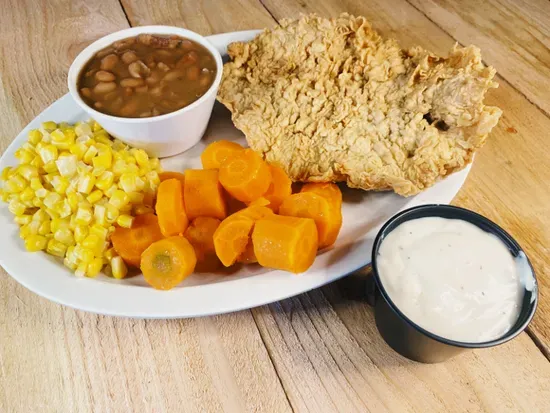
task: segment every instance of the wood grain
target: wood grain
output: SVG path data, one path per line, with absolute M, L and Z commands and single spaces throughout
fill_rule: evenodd
M 487 104 L 499 106 L 504 113 L 497 127 L 493 130 L 486 146 L 477 154 L 472 170 L 466 183 L 452 203 L 472 209 L 490 218 L 509 231 L 525 249 L 534 266 L 540 286 L 539 307 L 530 329 L 542 345 L 546 354 L 550 354 L 550 269 L 546 263 L 549 254 L 550 236 L 549 192 L 550 170 L 547 166 L 550 155 L 545 137 L 550 126 L 550 119 L 499 75 L 500 88 L 489 92 L 486 100 Z M 344 12 L 366 16 L 376 29 L 385 36 L 396 38 L 404 48 L 419 45 L 445 56 L 456 41 L 405 0 L 374 0 L 366 3 L 347 0 L 336 2 L 329 0 L 305 3 L 288 0 L 265 0 L 264 4 L 275 18 L 279 19 L 304 13 L 313 12 L 326 16 L 334 16 Z
M 514 0 L 490 0 L 481 2 L 474 0 L 456 2 L 451 0 L 408 0 L 418 9 L 461 44 L 475 44 L 482 49 L 485 62 L 494 66 L 505 79 L 548 115 L 550 114 L 550 84 L 547 80 L 550 76 L 550 2 L 543 0 L 518 1 Z
M 550 364 L 525 333 L 508 344 L 496 348 L 465 353 L 445 363 L 434 365 L 426 365 L 409 361 L 390 350 L 376 331 L 372 310 L 357 291 L 361 286 L 361 274 L 352 276 L 321 289 L 252 311 L 295 411 L 327 412 L 332 411 L 359 412 L 381 412 L 385 411 L 406 412 L 505 412 L 542 412 L 550 410 L 550 402 L 546 399 L 550 394 L 545 382 L 550 375 Z
M 550 411 L 549 396 L 550 364 L 525 333 L 504 346 L 465 354 L 441 365 L 423 365 L 405 360 L 389 349 L 375 330 L 372 312 L 361 293 L 363 276 L 358 274 L 311 293 L 249 311 L 202 319 L 144 321 L 97 316 L 55 305 L 22 288 L 2 270 L 0 274 L 0 412 L 242 412 L 321 412 L 330 411 L 461 412 Z M 0 21 L 0 115 L 0 150 L 4 148 L 26 123 L 66 91 L 65 80 L 70 61 L 83 47 L 102 35 L 128 26 L 127 16 L 132 25 L 165 24 L 184 26 L 203 34 L 267 27 L 282 17 L 312 11 L 331 17 L 343 11 L 365 15 L 384 35 L 397 37 L 405 47 L 418 43 L 443 55 L 457 39 L 433 14 L 430 18 L 403 0 L 365 2 L 356 0 L 289 1 L 261 0 L 236 0 L 226 2 L 158 0 L 152 1 L 122 0 L 124 11 L 116 0 L 30 2 L 7 0 Z M 505 114 L 485 149 L 477 157 L 472 173 L 455 202 L 487 215 L 512 232 L 528 251 L 541 282 L 541 303 L 532 331 L 547 349 L 550 338 L 548 285 L 550 276 L 544 262 L 550 245 L 547 183 L 550 179 L 549 154 L 543 139 L 550 127 L 550 120 L 521 94 L 543 107 L 543 98 L 528 97 L 531 73 L 509 75 L 503 74 L 509 82 L 500 79 L 501 87 L 489 95 L 489 103 L 502 107 Z M 534 24 L 536 33 L 545 33 L 545 14 L 535 12 L 539 3 L 512 5 L 510 1 L 505 6 Z M 536 50 L 531 44 L 510 60 L 515 63 Z M 457 21 L 475 28 L 480 20 L 470 21 L 457 10 Z M 498 47 L 516 47 L 511 33 L 509 41 L 498 40 Z
M 137 26 L 155 24 L 163 24 L 184 27 L 197 32 L 203 35 L 207 35 L 232 31 L 255 29 L 260 29 L 273 24 L 273 20 L 259 0 L 232 0 L 216 1 L 210 0 L 198 2 L 194 0 L 159 0 L 153 1 L 131 0 L 121 0 L 129 20 L 132 26 Z

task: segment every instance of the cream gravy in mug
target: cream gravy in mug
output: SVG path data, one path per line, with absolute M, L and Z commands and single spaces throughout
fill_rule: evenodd
M 524 255 L 514 257 L 503 242 L 495 236 L 464 220 L 435 217 L 425 217 L 404 222 L 390 232 L 382 242 L 377 257 L 377 269 L 380 280 L 389 297 L 402 313 L 419 326 L 441 337 L 461 342 L 476 343 L 488 341 L 501 337 L 516 323 L 520 312 L 525 289 L 531 289 L 535 279 Z

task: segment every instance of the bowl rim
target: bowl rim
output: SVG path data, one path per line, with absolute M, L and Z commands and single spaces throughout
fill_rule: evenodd
M 69 69 L 67 77 L 67 82 L 70 95 L 82 109 L 89 113 L 95 119 L 101 118 L 122 123 L 141 124 L 162 121 L 192 110 L 208 100 L 212 94 L 216 94 L 222 79 L 223 69 L 223 63 L 221 54 L 207 38 L 193 31 L 179 27 L 162 25 L 149 25 L 124 29 L 111 33 L 96 40 L 80 52 L 74 59 Z M 207 91 L 198 99 L 189 105 L 172 112 L 162 115 L 143 118 L 129 118 L 110 115 L 96 110 L 90 106 L 81 98 L 77 88 L 77 84 L 80 72 L 93 55 L 104 48 L 119 40 L 135 36 L 143 33 L 148 33 L 166 35 L 175 35 L 195 41 L 206 48 L 212 55 L 216 63 L 216 76 L 213 82 Z
M 535 272 L 529 259 L 517 241 L 501 227 L 487 218 L 473 211 L 452 205 L 440 204 L 426 204 L 404 210 L 390 218 L 382 227 L 376 235 L 373 245 L 371 261 L 373 276 L 378 290 L 392 311 L 411 327 L 420 333 L 434 340 L 444 344 L 467 349 L 487 348 L 502 344 L 514 338 L 523 332 L 534 316 L 538 303 L 538 283 Z M 394 303 L 385 289 L 378 273 L 377 260 L 378 251 L 382 242 L 390 232 L 402 223 L 416 218 L 410 216 L 423 211 L 429 212 L 422 217 L 441 217 L 435 212 L 444 211 L 457 214 L 456 218 L 448 219 L 461 219 L 487 231 L 479 226 L 476 222 L 481 222 L 491 229 L 491 234 L 497 236 L 510 249 L 511 245 L 518 253 L 523 253 L 533 276 L 533 287 L 531 291 L 525 290 L 531 293 L 531 301 L 526 305 L 524 297 L 518 319 L 511 329 L 498 338 L 483 342 L 466 342 L 449 339 L 433 333 L 418 325 L 403 313 Z M 524 312 L 528 313 L 524 321 L 518 324 L 519 318 Z

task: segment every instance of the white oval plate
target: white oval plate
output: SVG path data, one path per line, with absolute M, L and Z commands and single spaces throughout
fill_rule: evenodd
M 336 244 L 328 250 L 320 252 L 313 265 L 307 272 L 299 275 L 262 268 L 256 265 L 244 266 L 231 275 L 193 274 L 172 291 L 157 291 L 147 285 L 141 275 L 120 281 L 101 275 L 94 279 L 76 277 L 56 259 L 44 253 L 27 253 L 18 234 L 18 228 L 4 203 L 0 207 L 0 263 L 13 278 L 30 290 L 52 301 L 81 310 L 110 315 L 150 318 L 170 318 L 204 316 L 241 310 L 273 302 L 308 291 L 338 279 L 368 264 L 370 259 L 373 240 L 377 231 L 386 220 L 403 209 L 427 203 L 449 203 L 463 184 L 469 172 L 468 168 L 449 177 L 422 193 L 412 198 L 404 198 L 391 193 L 372 193 L 344 188 L 343 225 Z M 227 138 L 245 144 L 244 136 L 232 125 L 228 111 L 217 103 L 205 139 L 184 154 L 162 160 L 164 169 L 180 171 L 190 167 L 200 168 L 200 154 L 209 141 Z M 74 122 L 87 118 L 70 96 L 66 94 L 34 119 L 15 139 L 0 159 L 0 168 L 17 164 L 13 152 L 26 141 L 28 132 L 48 120 Z M 210 36 L 209 40 L 225 55 L 227 46 L 230 42 L 251 40 L 259 31 L 245 31 Z

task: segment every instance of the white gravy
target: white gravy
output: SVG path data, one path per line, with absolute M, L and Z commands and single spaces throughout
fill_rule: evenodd
M 413 322 L 436 335 L 456 341 L 474 343 L 489 341 L 501 337 L 514 325 L 518 318 L 525 289 L 531 285 L 533 278 L 524 255 L 514 258 L 503 242 L 493 235 L 466 221 L 436 217 L 427 217 L 404 222 L 388 234 L 381 244 L 377 259 L 378 273 L 385 290 L 395 305 Z

